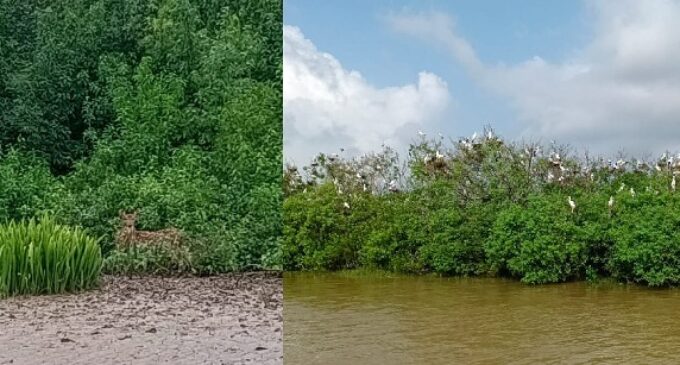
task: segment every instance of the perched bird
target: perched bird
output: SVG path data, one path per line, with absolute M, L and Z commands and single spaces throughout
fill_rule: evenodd
M 350 206 L 348 202 L 344 202 L 343 205 L 344 208 L 346 209 L 350 209 Z
M 676 177 L 674 174 L 671 182 L 671 188 L 674 193 L 676 189 Z
M 613 208 L 615 201 L 613 196 L 610 196 L 610 198 L 608 202 L 608 206 L 611 212 L 612 207 Z
M 445 156 L 438 151 L 436 151 L 435 156 L 438 159 L 440 159 L 444 157 Z
M 618 192 L 619 192 L 623 191 L 626 185 L 624 184 L 626 183 L 622 183 L 619 189 L 618 188 Z
M 391 192 L 398 192 L 398 189 L 396 180 L 391 180 L 389 184 L 389 186 L 388 190 Z
M 552 182 L 553 181 L 555 176 L 554 175 L 552 172 L 548 172 L 547 179 L 548 182 Z
M 631 187 L 630 189 L 630 193 L 633 198 L 634 196 L 635 198 L 636 194 L 635 190 Z
M 576 208 L 576 204 L 572 199 L 569 195 L 567 201 L 571 209 L 571 211 L 573 214 Z

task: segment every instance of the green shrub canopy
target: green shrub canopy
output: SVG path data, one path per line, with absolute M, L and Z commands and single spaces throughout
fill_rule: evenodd
M 288 165 L 284 172 L 284 263 L 288 270 L 330 270 L 363 267 L 422 273 L 431 272 L 449 275 L 493 275 L 515 277 L 527 283 L 550 283 L 604 277 L 654 286 L 680 285 L 680 191 L 676 191 L 675 177 L 680 171 L 680 160 L 667 153 L 652 161 L 620 158 L 610 161 L 574 155 L 568 147 L 555 144 L 545 147 L 535 143 L 512 143 L 494 135 L 489 127 L 480 139 L 465 138 L 446 146 L 441 138 L 430 140 L 424 138 L 412 145 L 403 168 L 396 153 L 390 149 L 354 158 L 320 155 L 302 169 Z

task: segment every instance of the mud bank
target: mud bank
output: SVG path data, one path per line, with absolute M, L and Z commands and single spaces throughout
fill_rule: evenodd
M 104 277 L 100 289 L 81 294 L 0 299 L 0 364 L 156 364 L 283 364 L 282 310 L 283 304 L 282 280 L 279 274 L 252 273 L 208 278 L 140 278 Z

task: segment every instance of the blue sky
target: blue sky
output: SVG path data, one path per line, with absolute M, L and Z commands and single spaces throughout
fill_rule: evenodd
M 366 83 L 377 89 L 417 84 L 419 72 L 426 71 L 439 77 L 447 86 L 449 102 L 442 112 L 430 115 L 436 124 L 424 125 L 432 133 L 440 132 L 455 137 L 470 134 L 490 122 L 499 132 L 511 138 L 526 137 L 564 138 L 564 142 L 577 144 L 583 139 L 602 145 L 598 150 L 606 151 L 630 144 L 643 117 L 659 106 L 642 96 L 646 93 L 667 92 L 669 96 L 675 91 L 652 86 L 650 72 L 640 81 L 629 81 L 647 67 L 662 67 L 656 63 L 661 56 L 673 61 L 680 61 L 675 53 L 659 54 L 661 47 L 676 44 L 677 39 L 667 34 L 674 30 L 671 19 L 663 20 L 680 9 L 678 1 L 654 0 L 639 2 L 602 1 L 595 4 L 578 1 L 540 1 L 536 0 L 494 1 L 440 1 L 352 0 L 332 1 L 286 0 L 284 4 L 284 25 L 297 27 L 319 51 L 330 54 L 348 71 L 359 71 Z M 447 47 L 446 34 L 439 37 L 440 44 L 426 40 L 437 32 L 442 33 L 442 27 L 428 30 L 427 17 L 437 15 L 450 20 L 452 33 L 469 44 L 485 70 L 483 77 L 476 76 Z M 591 135 L 607 129 L 603 121 L 620 117 L 603 109 L 617 106 L 605 104 L 623 87 L 631 92 L 619 97 L 622 104 L 639 106 L 627 114 L 636 117 L 625 122 L 620 136 L 598 140 Z M 623 59 L 632 41 L 647 44 L 635 34 L 654 32 L 668 39 L 656 48 L 648 47 L 649 59 L 636 60 L 634 52 Z M 423 17 L 425 23 L 401 32 L 391 20 L 395 16 L 405 18 Z M 671 114 L 654 117 L 656 122 L 668 133 Z M 621 74 L 605 76 L 606 70 L 621 68 Z M 575 95 L 580 90 L 592 92 L 593 97 Z M 408 127 L 414 134 L 419 125 L 409 122 Z M 674 77 L 679 69 L 671 67 L 669 76 Z M 330 137 L 330 130 L 314 138 Z M 649 141 L 658 136 L 649 134 L 642 139 Z M 634 152 L 646 149 L 641 146 L 631 146 Z M 598 105 L 591 105 L 591 100 L 602 100 Z M 673 144 L 672 138 L 658 142 Z M 288 138 L 288 150 L 295 140 Z M 304 156 L 306 152 L 301 151 L 294 156 Z M 643 63 L 630 67 L 632 61 Z M 540 62 L 530 63 L 537 56 Z M 494 77 L 505 81 L 496 83 Z M 545 108 L 536 108 L 538 102 Z M 297 113 L 299 119 L 306 113 Z

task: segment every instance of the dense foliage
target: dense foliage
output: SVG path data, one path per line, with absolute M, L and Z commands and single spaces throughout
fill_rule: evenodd
M 680 192 L 676 192 L 676 176 L 680 171 L 680 158 L 667 153 L 653 161 L 619 158 L 615 161 L 575 156 L 568 147 L 553 144 L 545 148 L 533 143 L 510 143 L 497 137 L 489 127 L 481 137 L 466 138 L 446 144 L 442 138 L 423 139 L 411 146 L 405 166 L 400 166 L 395 152 L 390 149 L 356 158 L 322 154 L 301 170 L 289 165 L 284 172 L 284 263 L 288 270 L 331 270 L 363 267 L 420 273 L 431 272 L 447 275 L 493 275 L 515 277 L 527 283 L 550 283 L 607 277 L 654 286 L 674 286 L 680 283 Z
M 43 217 L 39 222 L 34 219 L 17 223 L 13 222 L 0 226 L 0 296 L 30 294 L 50 294 L 83 290 L 91 288 L 98 284 L 102 263 L 101 250 L 96 240 L 85 234 L 82 230 L 58 225 L 48 217 Z
M 280 0 L 100 0 L 22 1 L 0 0 L 0 220 L 29 218 L 48 211 L 61 223 L 83 227 L 96 237 L 103 236 L 102 246 L 105 256 L 113 250 L 119 210 L 139 211 L 138 229 L 147 231 L 176 226 L 191 238 L 186 248 L 192 252 L 191 271 L 201 273 L 280 266 L 281 215 L 282 83 L 282 5 Z

